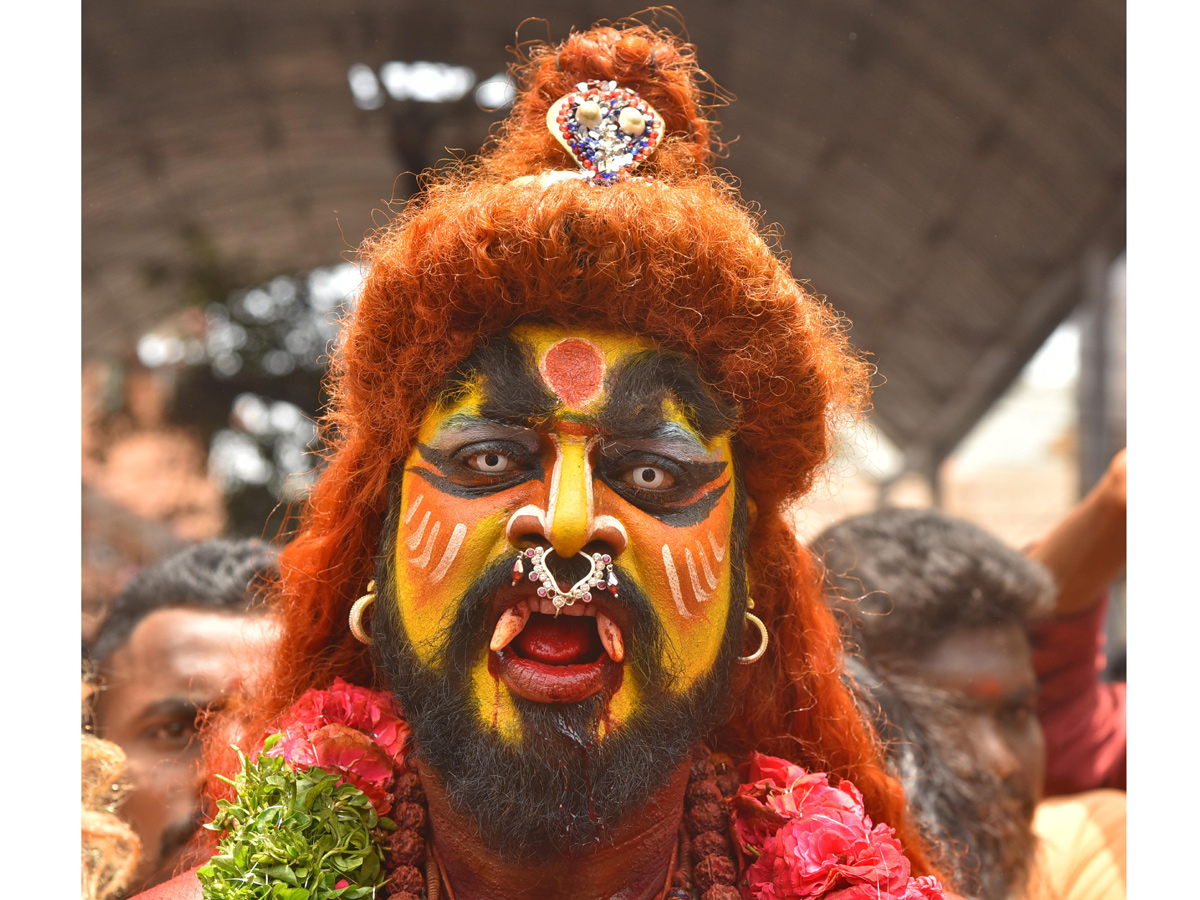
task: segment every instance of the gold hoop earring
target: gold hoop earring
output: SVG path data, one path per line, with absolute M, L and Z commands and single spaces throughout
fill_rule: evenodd
M 753 653 L 747 656 L 739 656 L 735 659 L 739 664 L 746 665 L 752 664 L 761 658 L 766 651 L 769 641 L 769 635 L 765 624 L 756 616 L 748 611 L 744 614 L 746 619 L 754 624 L 758 629 L 761 635 L 761 643 L 757 650 Z
M 364 612 L 376 599 L 375 591 L 376 587 L 374 579 L 368 585 L 368 592 L 357 600 L 353 605 L 349 614 L 349 628 L 354 637 L 362 643 L 368 645 L 374 642 L 362 627 L 362 617 Z

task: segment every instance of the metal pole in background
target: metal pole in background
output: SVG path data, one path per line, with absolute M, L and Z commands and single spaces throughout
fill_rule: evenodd
M 1123 260 L 1117 266 L 1101 248 L 1094 248 L 1085 256 L 1082 283 L 1083 294 L 1079 310 L 1080 330 L 1079 423 L 1080 497 L 1092 488 L 1103 474 L 1112 458 L 1125 444 L 1125 298 L 1123 282 Z M 1112 587 L 1106 628 L 1107 638 L 1108 676 L 1124 680 L 1126 642 L 1125 581 L 1123 577 Z

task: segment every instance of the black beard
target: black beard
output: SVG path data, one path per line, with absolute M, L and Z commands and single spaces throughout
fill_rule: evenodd
M 884 708 L 902 734 L 893 746 L 892 756 L 915 814 L 934 842 L 943 844 L 956 876 L 958 890 L 981 900 L 1003 900 L 1023 896 L 1038 844 L 1031 827 L 1035 801 L 978 763 L 964 748 L 971 745 L 963 739 L 963 730 L 969 726 L 954 706 L 954 696 L 930 687 L 909 674 L 889 673 L 885 675 L 888 688 L 906 709 L 899 709 L 883 700 Z
M 578 853 L 610 841 L 615 827 L 643 809 L 649 799 L 668 784 L 695 744 L 729 717 L 731 668 L 740 643 L 746 598 L 744 502 L 735 507 L 732 547 L 731 601 L 724 635 L 714 666 L 684 694 L 671 693 L 671 677 L 662 664 L 663 630 L 653 606 L 628 573 L 618 568 L 620 602 L 631 612 L 624 675 L 639 677 L 639 710 L 602 739 L 597 736 L 611 696 L 605 691 L 576 704 L 541 704 L 512 695 L 522 734 L 519 746 L 504 742 L 496 729 L 481 722 L 471 690 L 470 668 L 490 648 L 485 611 L 497 590 L 509 582 L 513 557 L 493 563 L 465 592 L 453 623 L 438 639 L 434 657 L 428 666 L 418 660 L 399 620 L 394 575 L 395 520 L 385 526 L 388 537 L 376 579 L 378 599 L 372 621 L 374 666 L 398 701 L 410 726 L 415 755 L 439 776 L 453 811 L 472 820 L 489 851 L 511 862 Z

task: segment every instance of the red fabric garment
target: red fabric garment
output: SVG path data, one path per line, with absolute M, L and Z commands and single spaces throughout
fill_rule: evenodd
M 202 887 L 196 875 L 196 869 L 194 868 L 133 897 L 131 900 L 202 900 Z
M 1045 735 L 1047 754 L 1045 795 L 1049 797 L 1103 788 L 1126 789 L 1126 684 L 1101 681 L 1105 662 L 1104 618 L 1108 606 L 1106 596 L 1083 613 L 1028 623 L 1027 629 L 1040 690 L 1037 713 Z

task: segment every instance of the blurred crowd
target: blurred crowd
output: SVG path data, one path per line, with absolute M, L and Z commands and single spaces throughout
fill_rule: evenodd
M 1105 679 L 1105 620 L 1110 588 L 1125 570 L 1126 456 L 1122 450 L 1096 487 L 1039 540 L 1015 549 L 967 522 L 929 510 L 885 508 L 834 524 L 811 542 L 823 570 L 826 596 L 843 627 L 845 676 L 870 718 L 919 821 L 963 895 L 981 900 L 1104 899 L 1125 897 L 1126 684 Z M 273 642 L 272 622 L 262 600 L 277 576 L 275 547 L 255 540 L 212 540 L 191 546 L 134 576 L 113 600 L 83 648 L 82 822 L 83 898 L 118 898 L 159 884 L 190 865 L 188 846 L 211 813 L 201 795 L 202 728 L 207 717 L 249 693 Z

